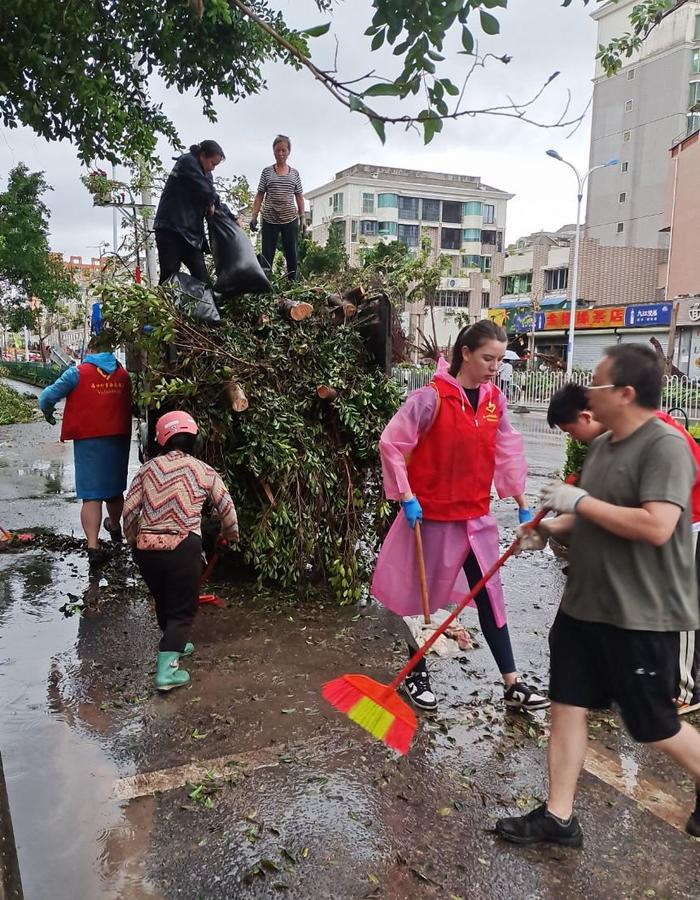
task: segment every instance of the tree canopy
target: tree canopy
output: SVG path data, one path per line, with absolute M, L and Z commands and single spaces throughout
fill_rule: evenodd
M 149 94 L 149 78 L 157 74 L 167 86 L 199 95 L 205 116 L 216 121 L 215 95 L 236 101 L 264 88 L 262 65 L 269 60 L 280 60 L 298 69 L 306 68 L 341 104 L 368 117 L 382 141 L 387 122 L 421 127 L 426 143 L 441 130 L 445 119 L 478 114 L 509 116 L 541 125 L 564 126 L 578 120 L 566 112 L 548 124 L 532 119 L 532 106 L 557 73 L 551 74 L 526 102 L 485 108 L 469 100 L 468 81 L 476 67 L 511 61 L 508 55 L 479 54 L 478 39 L 498 34 L 508 0 L 443 0 L 423 4 L 413 0 L 372 0 L 373 14 L 364 32 L 373 52 L 390 45 L 399 67 L 396 77 L 380 79 L 373 73 L 346 82 L 334 71 L 322 69 L 311 59 L 310 40 L 330 31 L 330 20 L 303 30 L 291 30 L 269 0 L 87 0 L 77 3 L 36 0 L 4 0 L 0 7 L 0 114 L 6 127 L 27 126 L 48 140 L 69 139 L 76 144 L 80 158 L 87 163 L 100 157 L 122 162 L 152 155 L 159 135 L 180 146 L 176 130 L 158 102 Z M 687 0 L 641 0 L 634 8 L 631 33 L 598 52 L 606 71 L 613 73 L 658 23 Z M 443 71 L 445 40 L 453 33 L 460 34 L 465 63 L 464 83 L 456 85 Z M 380 114 L 369 105 L 374 98 L 394 98 L 401 101 L 426 96 L 424 109 Z M 320 16 L 330 14 L 335 0 L 314 0 Z M 569 7 L 574 0 L 561 0 L 561 5 Z M 583 5 L 604 0 L 581 0 Z
M 49 189 L 42 172 L 30 172 L 26 165 L 20 163 L 10 171 L 6 190 L 0 193 L 0 306 L 3 321 L 15 331 L 26 325 L 41 335 L 41 314 L 55 310 L 60 301 L 78 296 L 78 289 L 70 273 L 66 271 L 62 260 L 49 251 L 49 212 L 42 199 L 43 194 Z

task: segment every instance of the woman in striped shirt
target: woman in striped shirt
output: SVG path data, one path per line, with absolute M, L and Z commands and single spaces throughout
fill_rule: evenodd
M 273 142 L 274 164 L 263 169 L 252 209 L 251 230 L 257 230 L 259 214 L 262 206 L 262 255 L 266 269 L 271 270 L 280 235 L 286 262 L 288 278 L 293 281 L 296 277 L 298 256 L 297 237 L 299 226 L 304 231 L 304 196 L 299 172 L 287 164 L 291 149 L 290 138 L 284 135 L 278 135 Z

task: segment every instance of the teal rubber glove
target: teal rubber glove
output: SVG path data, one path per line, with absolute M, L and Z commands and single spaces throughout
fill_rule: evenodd
M 47 423 L 51 425 L 56 425 L 56 420 L 53 414 L 54 413 L 46 413 L 45 412 L 44 417 Z
M 401 505 L 410 526 L 413 530 L 417 521 L 422 523 L 422 509 L 418 500 L 415 496 L 407 500 L 401 500 Z
M 533 520 L 533 516 L 532 511 L 528 508 L 519 508 L 518 513 L 518 520 L 520 525 L 525 524 Z

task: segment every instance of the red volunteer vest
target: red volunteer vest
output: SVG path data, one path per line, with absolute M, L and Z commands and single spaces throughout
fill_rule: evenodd
M 62 424 L 61 441 L 131 434 L 131 411 L 132 403 L 130 377 L 120 364 L 110 376 L 92 363 L 83 363 L 78 367 L 79 377 L 78 386 L 67 396 Z
M 440 396 L 439 411 L 433 424 L 413 452 L 407 465 L 410 486 L 421 504 L 425 520 L 456 521 L 481 517 L 489 512 L 491 487 L 494 475 L 496 435 L 500 419 L 499 400 L 500 390 L 493 384 L 488 384 L 475 413 L 462 389 L 442 379 L 436 379 L 429 384 Z

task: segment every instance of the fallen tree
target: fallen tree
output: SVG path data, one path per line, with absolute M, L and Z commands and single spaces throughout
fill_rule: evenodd
M 117 342 L 130 344 L 140 405 L 158 413 L 181 407 L 192 413 L 202 430 L 202 458 L 218 469 L 229 486 L 241 519 L 241 542 L 236 551 L 261 579 L 284 587 L 326 584 L 340 603 L 357 600 L 365 589 L 377 536 L 384 528 L 391 509 L 382 496 L 378 449 L 380 432 L 399 404 L 399 389 L 368 354 L 362 336 L 375 312 L 372 299 L 359 290 L 354 297 L 355 314 L 338 316 L 339 305 L 320 289 L 293 288 L 277 294 L 244 296 L 222 309 L 222 324 L 208 329 L 188 317 L 165 290 L 134 284 L 108 283 L 98 287 L 106 320 Z M 304 318 L 289 315 L 303 306 Z

